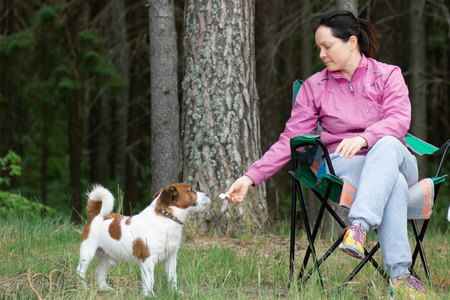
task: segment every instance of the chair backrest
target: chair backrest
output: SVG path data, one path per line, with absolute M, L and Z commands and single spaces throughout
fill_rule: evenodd
M 307 187 L 312 189 L 321 195 L 324 196 L 329 184 L 332 182 L 337 183 L 332 185 L 329 197 L 332 201 L 338 202 L 339 200 L 342 188 L 342 181 L 334 175 L 334 170 L 331 171 L 332 175 L 325 175 L 324 178 L 317 173 L 324 159 L 323 157 L 324 151 L 327 151 L 325 147 L 320 140 L 320 133 L 321 131 L 320 124 L 318 124 L 318 131 L 316 135 L 298 136 L 291 140 L 291 147 L 292 159 L 295 159 L 296 163 L 295 171 L 290 173 L 299 180 Z M 292 106 L 294 106 L 296 99 L 296 97 L 304 81 L 299 79 L 298 79 L 293 82 Z M 304 144 L 303 146 L 296 148 L 297 144 Z

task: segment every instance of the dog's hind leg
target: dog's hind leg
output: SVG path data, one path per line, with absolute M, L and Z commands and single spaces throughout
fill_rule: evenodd
M 77 272 L 81 278 L 82 279 L 82 283 L 85 288 L 87 288 L 87 286 L 84 279 L 89 266 L 89 265 L 95 256 L 97 249 L 97 245 L 89 242 L 87 239 L 86 241 L 82 242 L 81 246 L 80 247 L 80 253 L 79 264 L 77 268 Z
M 115 264 L 114 262 L 110 260 L 107 254 L 102 251 L 97 252 L 98 258 L 98 266 L 96 270 L 96 274 L 99 288 L 100 291 L 110 291 L 114 289 L 108 285 L 106 280 L 107 276 L 107 273 L 110 267 Z

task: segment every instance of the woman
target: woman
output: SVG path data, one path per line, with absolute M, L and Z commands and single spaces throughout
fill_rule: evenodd
M 368 21 L 356 18 L 353 14 L 347 11 L 335 11 L 321 18 L 316 25 L 315 40 L 320 52 L 319 56 L 326 66 L 324 70 L 313 75 L 304 82 L 297 96 L 291 117 L 279 139 L 260 160 L 256 161 L 245 175 L 235 181 L 227 192 L 232 203 L 237 204 L 243 200 L 250 186 L 256 186 L 280 170 L 290 161 L 289 139 L 296 135 L 314 134 L 319 120 L 323 129 L 321 137 L 330 153 L 336 174 L 357 188 L 357 194 L 349 212 L 349 218 L 352 224 L 347 229 L 344 240 L 339 248 L 346 253 L 357 258 L 364 258 L 363 247 L 367 231 L 377 229 L 378 237 L 381 246 L 385 269 L 390 274 L 391 295 L 401 289 L 413 295 L 426 295 L 426 290 L 422 283 L 409 274 L 408 268 L 412 261 L 407 232 L 407 215 L 408 187 L 417 182 L 418 174 L 416 159 L 407 149 L 404 137 L 409 128 L 411 116 L 411 107 L 407 89 L 401 71 L 398 67 L 381 63 L 371 58 L 378 53 L 377 33 Z

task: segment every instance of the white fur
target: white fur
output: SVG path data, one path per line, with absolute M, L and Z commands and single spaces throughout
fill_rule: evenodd
M 91 192 L 86 194 L 87 196 L 90 200 L 102 202 L 102 207 L 99 216 L 103 217 L 109 215 L 113 210 L 115 200 L 114 197 L 111 192 L 102 186 L 98 184 L 96 184 L 92 186 Z
M 99 261 L 96 273 L 100 290 L 111 290 L 106 281 L 106 275 L 110 266 L 115 265 L 118 261 L 122 261 L 139 265 L 141 269 L 144 295 L 153 294 L 154 276 L 154 268 L 157 262 L 165 261 L 165 269 L 170 283 L 173 289 L 177 291 L 177 276 L 176 272 L 177 260 L 177 255 L 182 239 L 182 226 L 169 218 L 158 215 L 155 211 L 157 201 L 160 201 L 161 194 L 144 210 L 139 214 L 132 217 L 130 225 L 124 224 L 129 217 L 123 217 L 120 222 L 121 234 L 120 240 L 113 239 L 108 232 L 109 227 L 114 219 L 104 220 L 105 216 L 111 212 L 114 201 L 111 192 L 100 186 L 95 186 L 89 194 L 89 199 L 103 202 L 100 214 L 93 219 L 90 225 L 89 237 L 81 243 L 80 250 L 80 260 L 77 269 L 78 273 L 84 280 L 89 264 L 96 255 Z M 210 199 L 203 193 L 196 192 L 197 199 L 195 206 L 190 206 L 186 209 L 170 206 L 173 211 L 173 215 L 184 223 L 189 213 L 204 211 L 210 203 Z M 142 261 L 133 255 L 132 243 L 139 237 L 149 249 L 150 255 L 146 260 Z

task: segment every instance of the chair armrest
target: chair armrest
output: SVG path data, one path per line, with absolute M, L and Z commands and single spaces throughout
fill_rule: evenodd
M 405 138 L 408 148 L 413 152 L 421 156 L 425 155 L 432 156 L 441 155 L 445 153 L 448 153 L 450 144 L 450 139 L 439 148 L 431 144 L 426 142 L 415 136 L 409 133 L 405 134 Z

